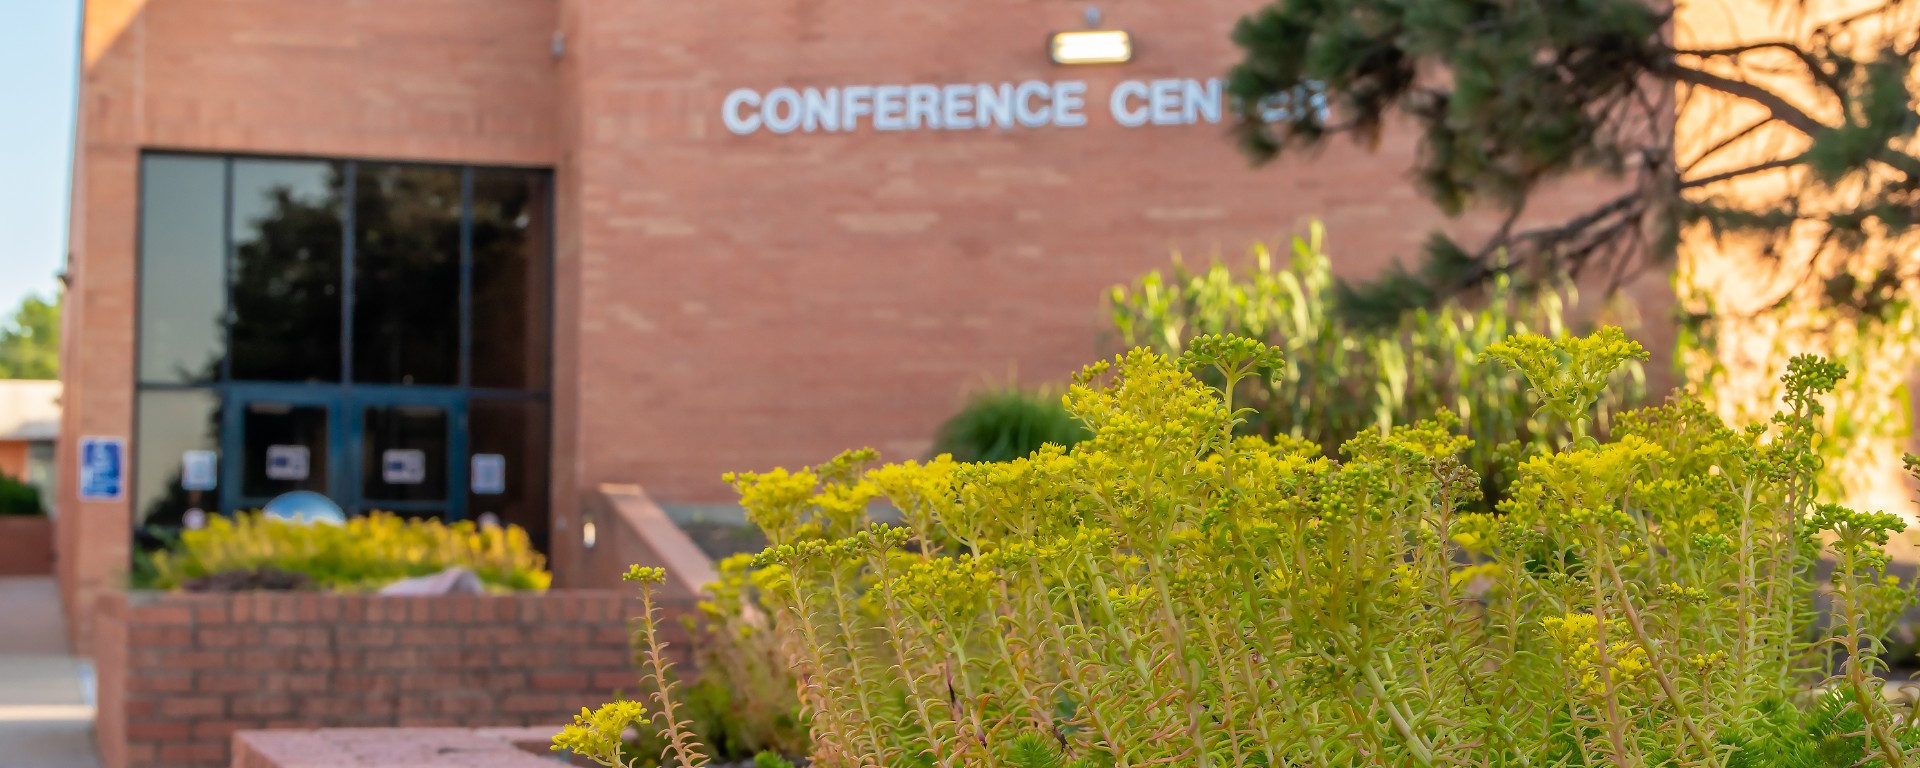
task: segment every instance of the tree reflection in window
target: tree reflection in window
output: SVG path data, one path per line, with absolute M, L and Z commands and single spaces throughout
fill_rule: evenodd
M 459 376 L 460 221 L 463 202 L 460 170 L 452 167 L 360 163 L 356 172 L 354 211 L 354 269 L 353 378 L 356 382 L 428 385 L 457 385 Z
M 232 379 L 246 381 L 338 381 L 341 377 L 342 262 L 342 218 L 345 165 L 338 162 L 257 160 L 235 160 L 232 179 L 233 262 L 230 300 Z

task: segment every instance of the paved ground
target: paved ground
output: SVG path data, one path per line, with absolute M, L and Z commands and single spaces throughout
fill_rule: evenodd
M 93 710 L 90 668 L 68 650 L 55 580 L 37 577 L 0 577 L 0 768 L 99 768 L 92 735 Z

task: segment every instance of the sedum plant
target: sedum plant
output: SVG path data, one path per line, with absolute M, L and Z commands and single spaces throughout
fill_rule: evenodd
M 1094 436 L 1070 450 L 1054 447 L 1008 463 L 911 462 L 875 467 L 871 451 L 850 452 L 818 468 L 730 476 L 772 545 L 756 558 L 772 623 L 784 636 L 819 766 L 1203 766 L 1710 766 L 1715 768 L 1920 765 L 1912 701 L 1886 695 L 1880 639 L 1913 594 L 1888 574 L 1886 545 L 1901 519 L 1818 502 L 1820 401 L 1845 371 L 1816 357 L 1797 357 L 1787 369 L 1784 408 L 1768 425 L 1731 429 L 1689 394 L 1621 416 L 1603 439 L 1591 427 L 1609 376 L 1646 353 L 1614 328 L 1582 338 L 1514 337 L 1487 347 L 1484 364 L 1516 372 L 1563 439 L 1527 452 L 1498 510 L 1477 512 L 1478 478 L 1460 458 L 1471 446 L 1459 418 L 1444 410 L 1419 423 L 1359 432 L 1331 459 L 1311 440 L 1240 433 L 1249 414 L 1235 386 L 1286 364 L 1279 350 L 1245 338 L 1202 336 L 1177 358 L 1140 349 L 1085 370 L 1065 400 Z M 620 752 L 592 739 L 647 719 L 671 729 L 675 715 L 620 703 L 584 715 L 555 745 L 619 766 Z M 901 526 L 866 525 L 857 512 L 881 496 L 903 512 Z
M 1236 271 L 1217 261 L 1200 271 L 1176 262 L 1168 272 L 1152 271 L 1130 284 L 1111 289 L 1106 299 L 1112 324 L 1122 341 L 1178 357 L 1199 337 L 1227 334 L 1254 338 L 1278 347 L 1284 357 L 1271 374 L 1245 379 L 1237 396 L 1247 408 L 1244 430 L 1268 436 L 1284 435 L 1313 441 L 1331 457 L 1358 431 L 1413 423 L 1445 408 L 1460 417 L 1463 432 L 1474 440 L 1461 458 L 1481 477 L 1488 497 L 1496 500 L 1512 480 L 1512 463 L 1521 450 L 1550 447 L 1565 439 L 1566 422 L 1537 414 L 1524 379 L 1513 372 L 1479 363 L 1486 349 L 1511 335 L 1537 332 L 1556 336 L 1567 329 L 1566 305 L 1574 298 L 1573 289 L 1520 291 L 1507 276 L 1492 280 L 1478 303 L 1451 301 L 1387 318 L 1356 317 L 1341 298 L 1348 292 L 1335 278 L 1320 224 L 1313 223 L 1305 237 L 1294 237 L 1283 254 L 1259 245 L 1246 269 Z M 1628 361 L 1609 377 L 1593 421 L 1603 429 L 1613 413 L 1644 401 L 1645 373 L 1639 361 Z
M 232 517 L 212 516 L 204 529 L 183 531 L 168 549 L 152 554 L 137 574 L 135 587 L 154 589 L 179 589 L 225 576 L 263 573 L 297 575 L 317 587 L 341 591 L 369 591 L 401 579 L 432 574 L 453 566 L 469 568 L 490 588 L 506 591 L 545 590 L 552 582 L 543 557 L 532 545 L 526 531 L 516 526 L 480 527 L 469 521 L 446 523 L 376 512 L 338 525 L 297 523 L 258 513 L 241 513 Z

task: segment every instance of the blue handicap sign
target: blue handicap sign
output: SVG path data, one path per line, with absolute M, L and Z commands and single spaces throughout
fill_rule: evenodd
M 117 437 L 82 437 L 80 451 L 79 497 L 84 501 L 117 501 L 123 498 L 125 481 L 125 440 Z

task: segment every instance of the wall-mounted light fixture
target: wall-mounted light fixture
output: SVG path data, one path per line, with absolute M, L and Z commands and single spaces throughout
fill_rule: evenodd
M 1054 33 L 1050 40 L 1050 54 L 1053 61 L 1063 65 L 1122 63 L 1131 60 L 1133 46 L 1129 32 L 1121 30 L 1099 30 L 1101 15 L 1097 8 L 1088 8 L 1086 15 L 1088 30 Z

